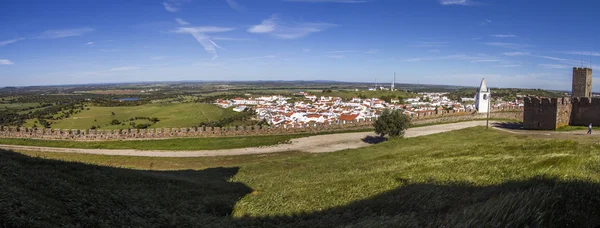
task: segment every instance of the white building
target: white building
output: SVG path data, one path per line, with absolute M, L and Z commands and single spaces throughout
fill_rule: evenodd
M 487 113 L 489 110 L 490 101 L 491 97 L 490 98 L 491 91 L 487 88 L 486 84 L 485 79 L 482 79 L 481 83 L 476 95 L 476 99 L 475 106 L 479 113 Z

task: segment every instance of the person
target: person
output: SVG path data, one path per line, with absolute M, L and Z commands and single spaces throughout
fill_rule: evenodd
M 592 123 L 590 123 L 588 127 L 588 132 L 586 133 L 591 135 L 592 133 Z

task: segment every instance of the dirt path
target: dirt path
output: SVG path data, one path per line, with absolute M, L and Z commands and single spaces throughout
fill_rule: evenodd
M 185 151 L 157 151 L 145 150 L 123 149 L 114 150 L 108 149 L 86 149 L 64 148 L 43 147 L 8 145 L 0 145 L 2 149 L 20 150 L 50 152 L 65 153 L 77 153 L 126 156 L 163 157 L 197 157 L 220 156 L 242 155 L 297 151 L 312 153 L 320 153 L 365 147 L 371 145 L 377 141 L 375 133 L 363 132 L 356 133 L 345 133 L 313 136 L 295 139 L 291 140 L 291 143 L 272 146 L 217 150 Z M 485 125 L 487 121 L 473 121 L 466 122 L 419 127 L 409 129 L 405 134 L 406 138 L 428 135 L 472 127 Z

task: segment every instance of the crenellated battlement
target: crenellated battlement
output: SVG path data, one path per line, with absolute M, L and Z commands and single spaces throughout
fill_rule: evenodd
M 525 106 L 524 109 L 524 119 L 523 124 L 524 128 L 529 129 L 552 130 L 569 124 L 570 122 L 572 107 L 572 103 L 571 99 L 566 97 L 558 98 L 530 97 L 526 97 L 524 101 Z
M 541 97 L 529 96 L 531 97 L 526 97 L 524 100 L 525 105 L 531 105 L 535 106 L 542 105 L 550 105 L 563 106 L 567 106 L 571 104 L 572 103 L 571 98 L 566 97 L 558 98 L 553 98 Z

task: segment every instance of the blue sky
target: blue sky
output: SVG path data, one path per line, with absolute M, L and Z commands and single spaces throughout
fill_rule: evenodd
M 477 86 L 484 76 L 489 86 L 558 89 L 570 89 L 572 67 L 582 65 L 595 67 L 600 55 L 599 28 L 600 15 L 596 11 L 600 6 L 600 2 L 579 0 L 566 1 L 516 0 L 223 0 L 140 0 L 116 1 L 66 0 L 60 1 L 2 0 L 0 7 L 0 86 L 10 86 L 177 80 L 327 80 L 373 82 L 390 82 L 395 71 L 399 82 Z M 593 91 L 600 91 L 600 80 L 596 80 Z

